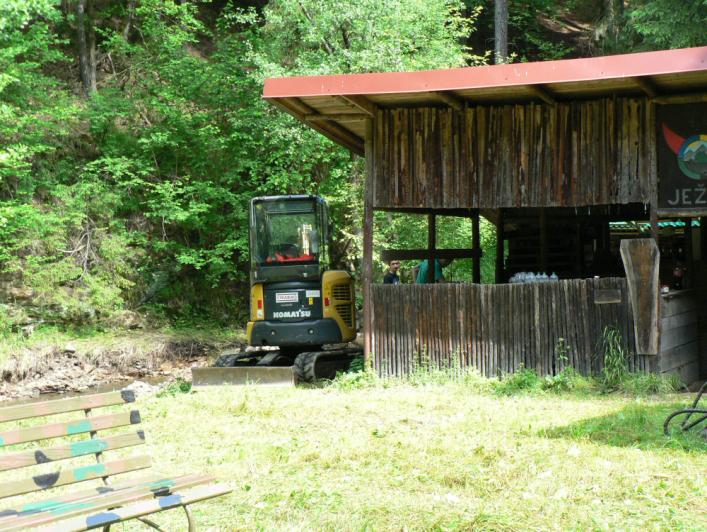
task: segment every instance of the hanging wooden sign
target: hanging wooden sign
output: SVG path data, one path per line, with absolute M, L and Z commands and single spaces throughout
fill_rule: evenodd
M 680 213 L 686 215 L 707 213 L 707 103 L 679 105 L 657 105 L 657 158 L 659 201 L 659 210 L 664 213 Z

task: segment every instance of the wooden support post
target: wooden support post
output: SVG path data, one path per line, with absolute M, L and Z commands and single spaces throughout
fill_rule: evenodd
M 687 218 L 683 220 L 685 224 L 684 231 L 685 247 L 686 273 L 686 279 L 683 285 L 684 289 L 694 287 L 694 253 L 692 239 L 692 218 Z
M 540 232 L 540 254 L 539 271 L 542 273 L 547 273 L 548 265 L 548 246 L 547 223 L 547 213 L 545 208 L 540 208 L 539 222 Z
M 575 260 L 575 275 L 578 279 L 583 277 L 584 263 L 584 259 L 583 224 L 581 221 L 577 221 L 575 229 L 575 248 L 576 253 Z
M 433 212 L 428 215 L 428 244 L 427 283 L 435 283 L 436 238 L 436 216 Z
M 498 284 L 503 283 L 505 275 L 504 268 L 504 253 L 505 247 L 504 243 L 505 239 L 503 210 L 499 208 L 496 239 L 496 255 L 495 282 Z
M 371 302 L 371 287 L 373 271 L 372 251 L 373 245 L 373 189 L 374 185 L 373 122 L 370 118 L 365 123 L 365 141 L 364 145 L 366 164 L 366 173 L 364 195 L 364 217 L 363 240 L 363 289 L 364 301 L 363 305 L 364 317 L 363 329 L 364 333 L 364 357 L 369 357 L 372 352 L 372 328 L 373 320 Z
M 658 208 L 658 187 L 657 164 L 657 145 L 656 122 L 656 107 L 655 103 L 650 103 L 647 109 L 648 113 L 647 120 L 647 129 L 649 137 L 649 165 L 648 169 L 649 173 L 650 195 L 650 221 L 651 235 L 660 250 L 659 235 L 658 216 L 657 212 Z
M 476 254 L 472 260 L 473 262 L 473 268 L 472 279 L 473 283 L 481 284 L 481 264 L 480 227 L 479 211 L 477 208 L 472 215 L 472 247 L 476 252 Z

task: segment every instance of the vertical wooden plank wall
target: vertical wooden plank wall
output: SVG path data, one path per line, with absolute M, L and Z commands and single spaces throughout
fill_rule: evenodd
M 648 100 L 637 98 L 606 98 L 582 102 L 468 107 L 461 112 L 448 108 L 404 108 L 379 110 L 376 117 L 375 154 L 375 208 L 478 208 L 580 206 L 606 204 L 649 203 L 651 198 L 651 119 Z
M 474 366 L 487 376 L 495 376 L 499 372 L 513 372 L 521 365 L 536 369 L 540 375 L 553 375 L 562 369 L 556 350 L 558 339 L 563 338 L 567 347 L 568 363 L 585 375 L 598 372 L 602 367 L 601 357 L 596 356 L 604 327 L 613 326 L 620 330 L 626 349 L 635 353 L 633 325 L 626 280 L 619 278 L 602 278 L 531 284 L 487 285 L 469 284 L 407 285 L 373 285 L 371 289 L 374 316 L 372 345 L 376 369 L 382 375 L 404 375 L 420 364 L 436 367 Z M 628 360 L 632 371 L 647 371 L 651 369 L 651 357 L 634 355 Z M 595 303 L 596 290 L 620 291 L 620 303 Z
M 684 382 L 688 384 L 698 379 L 700 375 L 699 322 L 699 293 L 690 289 L 669 294 L 661 297 L 661 329 L 659 367 L 660 373 L 671 373 L 677 375 Z

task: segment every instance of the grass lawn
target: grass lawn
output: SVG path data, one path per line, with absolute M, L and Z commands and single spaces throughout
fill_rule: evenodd
M 707 443 L 696 437 L 664 438 L 661 423 L 673 406 L 689 401 L 687 394 L 644 400 L 617 396 L 536 394 L 505 397 L 476 393 L 468 387 L 451 384 L 416 386 L 402 385 L 366 389 L 242 387 L 200 390 L 188 394 L 140 399 L 148 441 L 147 450 L 160 470 L 172 474 L 211 471 L 233 488 L 233 494 L 193 506 L 200 529 L 227 530 L 519 530 L 523 529 L 578 530 L 707 530 Z M 168 530 L 185 530 L 185 520 L 178 510 L 154 518 Z M 142 529 L 135 525 L 122 525 L 123 530 Z

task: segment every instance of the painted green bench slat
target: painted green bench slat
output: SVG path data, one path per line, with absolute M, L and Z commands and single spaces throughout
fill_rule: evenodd
M 86 498 L 66 503 L 61 503 L 50 500 L 30 505 L 26 515 L 21 515 L 13 519 L 0 523 L 0 532 L 11 532 L 24 530 L 28 528 L 54 522 L 58 519 L 64 519 L 79 515 L 90 513 L 96 513 L 101 510 L 122 506 L 142 500 L 155 498 L 156 494 L 167 495 L 177 491 L 212 482 L 215 477 L 208 475 L 188 475 L 183 477 L 169 478 L 137 486 L 133 488 Z
M 84 433 L 140 423 L 140 416 L 137 410 L 110 414 L 81 419 L 75 421 L 54 423 L 33 427 L 14 429 L 0 433 L 0 447 L 46 439 Z
M 0 526 L 10 520 L 15 519 L 19 514 L 32 510 L 35 504 L 40 504 L 45 501 L 50 504 L 61 504 L 73 502 L 84 499 L 101 496 L 108 493 L 112 493 L 150 484 L 159 481 L 164 480 L 164 478 L 156 474 L 149 474 L 136 479 L 132 479 L 117 483 L 108 485 L 103 485 L 55 497 L 34 503 L 21 504 L 10 507 L 4 507 L 0 512 Z
M 91 409 L 134 402 L 135 398 L 134 392 L 126 390 L 75 397 L 65 399 L 40 402 L 9 406 L 0 408 L 0 422 L 5 422 L 44 416 L 81 410 Z
M 137 456 L 104 463 L 97 463 L 65 470 L 35 476 L 30 478 L 6 482 L 0 485 L 0 498 L 8 497 L 75 483 L 150 467 L 150 458 L 145 456 Z
M 97 438 L 69 443 L 51 448 L 29 450 L 0 456 L 0 471 L 4 471 L 26 467 L 49 462 L 63 460 L 86 455 L 143 444 L 146 442 L 143 431 L 132 432 L 103 438 Z
M 37 531 L 48 532 L 77 532 L 101 527 L 144 516 L 164 510 L 175 508 L 230 493 L 231 489 L 225 485 L 215 484 L 190 489 L 186 491 L 152 499 L 105 511 L 82 516 L 78 516 L 44 527 L 38 528 Z

